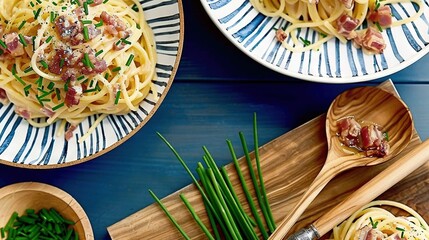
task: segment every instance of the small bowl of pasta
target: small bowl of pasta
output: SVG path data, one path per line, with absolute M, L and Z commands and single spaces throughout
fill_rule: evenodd
M 0 69 L 0 127 L 2 131 L 0 139 L 0 163 L 27 168 L 54 168 L 68 166 L 87 161 L 114 148 L 134 134 L 151 118 L 162 102 L 173 81 L 181 55 L 183 40 L 183 12 L 180 0 L 161 5 L 158 0 L 141 3 L 135 0 L 82 0 L 60 1 L 30 1 L 0 1 Z

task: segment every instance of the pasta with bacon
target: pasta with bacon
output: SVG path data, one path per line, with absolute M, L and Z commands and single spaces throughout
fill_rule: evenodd
M 422 0 L 249 0 L 256 10 L 267 16 L 283 18 L 286 22 L 285 26 L 279 27 L 276 31 L 276 37 L 287 50 L 298 52 L 312 50 L 316 50 L 324 43 L 331 39 L 336 38 L 345 43 L 350 40 L 356 47 L 361 48 L 368 53 L 382 53 L 386 46 L 381 32 L 385 28 L 397 26 L 413 21 L 423 14 L 424 6 Z M 404 3 L 416 4 L 419 10 L 402 19 L 394 20 L 390 6 L 391 5 L 399 2 Z M 313 42 L 300 35 L 301 30 L 310 28 L 320 33 L 319 36 Z
M 136 0 L 0 0 L 0 100 L 4 103 L 13 102 L 16 113 L 27 120 L 32 126 L 43 127 L 58 121 L 62 122 L 59 132 L 65 132 L 66 139 L 70 138 L 75 127 L 89 116 L 99 115 L 96 123 L 89 132 L 108 114 L 125 114 L 138 109 L 139 105 L 153 87 L 153 81 L 156 77 L 155 67 L 156 57 L 154 35 L 147 23 L 140 3 Z
M 399 202 L 385 200 L 373 201 L 359 210 L 338 226 L 333 229 L 333 240 L 345 240 L 388 239 L 394 240 L 397 239 L 418 240 L 429 239 L 429 227 L 425 220 L 413 209 Z M 390 206 L 406 212 L 409 216 L 395 216 L 389 211 L 380 206 Z

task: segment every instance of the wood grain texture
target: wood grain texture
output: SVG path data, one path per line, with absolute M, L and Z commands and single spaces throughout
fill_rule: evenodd
M 379 88 L 373 87 L 360 87 L 345 91 L 336 97 L 330 106 L 327 113 L 326 120 L 326 136 L 328 147 L 328 153 L 324 164 L 321 170 L 299 201 L 284 219 L 278 224 L 276 229 L 271 235 L 269 239 L 283 239 L 288 232 L 308 206 L 326 185 L 330 180 L 340 173 L 349 169 L 361 166 L 368 166 L 382 163 L 391 159 L 403 150 L 409 143 L 413 134 L 413 123 L 410 111 L 404 102 L 391 93 Z M 350 154 L 342 145 L 338 138 L 339 129 L 338 122 L 346 117 L 354 117 L 358 122 L 363 121 L 374 123 L 383 128 L 381 129 L 389 134 L 389 141 L 390 149 L 389 154 L 383 157 L 368 157 L 363 153 Z
M 269 200 L 271 204 L 274 217 L 277 223 L 281 221 L 297 202 L 321 169 L 325 161 L 327 153 L 327 146 L 325 134 L 325 115 L 321 115 L 273 140 L 260 148 L 261 164 Z M 408 147 L 397 157 L 391 161 L 376 166 L 355 168 L 340 174 L 329 183 L 304 213 L 291 230 L 293 232 L 313 222 L 319 217 L 392 163 L 422 141 L 414 130 L 412 141 Z M 179 239 L 180 235 L 164 214 L 156 203 L 145 208 L 108 227 L 108 231 L 112 239 Z M 383 194 L 380 198 L 391 199 L 405 203 L 419 211 L 425 218 L 429 218 L 429 205 L 427 188 L 420 187 L 429 182 L 429 165 L 426 164 Z M 208 222 L 200 195 L 192 184 L 166 197 L 162 201 L 190 237 L 194 239 L 205 239 L 205 237 L 179 198 L 179 193 L 184 193 L 204 222 Z M 227 169 L 240 199 L 244 199 L 234 167 L 231 163 Z M 380 87 L 396 94 L 396 90 L 390 81 L 386 81 Z M 242 170 L 247 173 L 243 159 L 240 159 Z M 250 177 L 246 173 L 246 179 L 250 184 Z

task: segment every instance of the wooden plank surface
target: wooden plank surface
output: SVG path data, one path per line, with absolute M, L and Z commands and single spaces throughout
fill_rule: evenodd
M 269 200 L 276 223 L 280 221 L 296 203 L 322 167 L 327 153 L 327 147 L 325 135 L 325 115 L 322 115 L 296 128 L 266 144 L 260 148 L 261 162 Z M 298 223 L 293 227 L 292 232 L 312 222 L 343 199 L 393 162 L 396 158 L 391 161 L 377 166 L 356 168 L 339 175 L 330 182 L 305 212 Z M 179 239 L 180 235 L 156 203 L 145 208 L 108 227 L 108 231 L 112 239 Z M 395 200 L 409 205 L 422 214 L 425 218 L 429 220 L 429 211 L 428 190 L 425 186 L 429 181 L 429 164 L 426 164 L 382 195 L 380 198 Z M 194 185 L 190 185 L 166 197 L 162 201 L 190 237 L 194 239 L 206 239 L 179 198 L 179 193 L 184 193 L 205 223 L 209 225 L 200 196 Z M 230 164 L 227 169 L 240 199 L 244 199 L 244 194 L 240 190 L 239 182 L 235 173 L 234 165 Z M 397 157 L 404 154 L 422 141 L 415 131 L 413 140 L 405 151 Z M 379 86 L 385 89 L 397 93 L 391 81 L 386 81 Z M 245 164 L 241 164 L 243 172 L 248 173 Z M 247 180 L 250 185 L 250 178 L 246 174 Z M 245 204 L 245 210 L 249 211 Z M 244 163 L 242 158 L 240 163 Z

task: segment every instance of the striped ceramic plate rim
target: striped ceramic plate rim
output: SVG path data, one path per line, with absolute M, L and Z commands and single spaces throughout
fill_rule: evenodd
M 69 141 L 65 141 L 63 136 L 57 136 L 58 123 L 42 128 L 33 127 L 14 113 L 14 106 L 10 104 L 4 106 L 0 104 L 0 163 L 17 167 L 42 169 L 47 168 L 58 168 L 73 165 L 87 161 L 108 152 L 128 139 L 140 129 L 150 119 L 162 102 L 172 83 L 178 67 L 183 46 L 184 23 L 182 1 L 178 0 L 145 0 L 141 2 L 147 22 L 151 27 L 155 35 L 157 58 L 156 70 L 158 77 L 154 82 L 156 91 L 149 94 L 140 105 L 138 111 L 123 115 L 111 115 L 104 119 L 86 141 L 79 144 L 78 140 L 94 122 L 97 116 L 90 117 L 80 124 L 75 132 L 75 136 Z
M 327 42 L 318 51 L 308 51 L 301 53 L 293 53 L 284 49 L 275 38 L 275 29 L 285 26 L 287 22 L 280 18 L 267 17 L 256 11 L 248 0 L 201 0 L 202 5 L 214 23 L 229 40 L 241 50 L 253 59 L 263 65 L 282 74 L 303 80 L 326 83 L 347 83 L 368 81 L 387 76 L 405 68 L 424 56 L 428 52 L 429 34 L 428 10 L 426 6 L 423 14 L 418 20 L 402 26 L 384 30 L 382 34 L 386 40 L 387 47 L 382 55 L 363 55 L 362 50 L 354 48 L 351 43 L 343 44 L 335 39 Z M 392 15 L 399 20 L 416 11 L 412 4 L 396 4 L 392 6 Z M 311 41 L 316 37 L 317 33 L 310 29 L 302 30 L 300 36 Z M 424 0 L 424 6 L 428 5 L 428 1 Z

